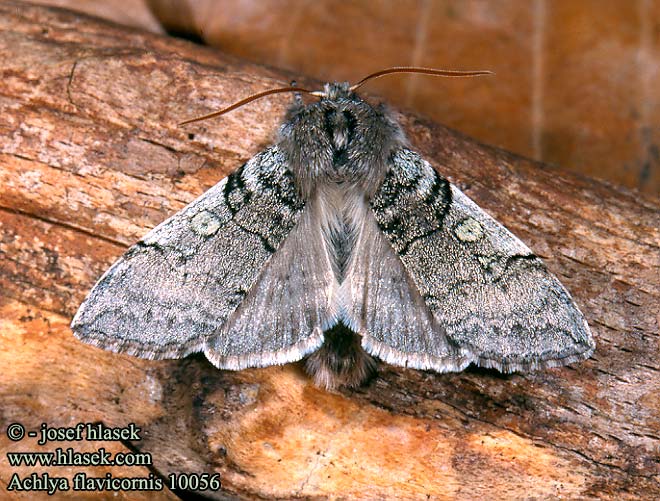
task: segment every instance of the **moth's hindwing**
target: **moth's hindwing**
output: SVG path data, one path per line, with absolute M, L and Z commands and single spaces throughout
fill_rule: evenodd
M 284 154 L 276 145 L 253 157 L 241 168 L 216 185 L 181 211 L 159 225 L 125 253 L 100 279 L 73 319 L 72 328 L 79 338 L 97 346 L 150 358 L 176 358 L 201 350 L 219 367 L 234 369 L 297 360 L 322 344 L 321 323 L 328 322 L 331 284 L 324 275 L 323 261 L 327 257 L 315 245 L 308 245 L 309 253 L 296 253 L 296 247 L 312 239 L 309 210 L 298 193 Z M 302 280 L 311 280 L 317 287 L 306 287 L 304 297 L 296 290 Z M 301 267 L 316 275 L 310 278 L 294 270 Z M 275 305 L 285 311 L 272 311 L 271 304 Z M 310 306 L 306 309 L 299 308 L 300 302 Z
M 594 350 L 594 343 L 584 318 L 566 290 L 537 257 L 518 239 L 481 209 L 457 188 L 450 184 L 413 150 L 401 149 L 391 156 L 389 170 L 384 181 L 370 203 L 382 240 L 389 243 L 389 249 L 383 248 L 376 237 L 371 238 L 372 259 L 359 270 L 372 285 L 369 308 L 359 313 L 367 319 L 363 341 L 366 350 L 392 363 L 442 371 L 463 369 L 470 362 L 507 372 L 557 366 L 588 358 Z M 368 320 L 369 315 L 374 311 L 387 313 L 389 325 L 377 319 Z M 400 313 L 387 312 L 397 307 L 397 287 L 399 291 L 398 303 L 405 306 Z M 424 329 L 412 329 L 410 322 L 425 323 Z M 410 329 L 419 331 L 416 339 L 410 337 Z M 373 291 L 374 280 L 378 280 L 378 291 Z

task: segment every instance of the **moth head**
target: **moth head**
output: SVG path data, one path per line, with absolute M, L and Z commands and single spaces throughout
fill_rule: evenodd
M 353 135 L 358 122 L 371 112 L 370 107 L 352 91 L 349 82 L 341 83 L 326 83 L 323 90 L 324 95 L 317 106 L 323 121 L 323 130 L 327 135 L 334 151 L 342 151 L 346 149 Z
M 336 101 L 340 99 L 350 99 L 354 94 L 350 84 L 347 82 L 340 82 L 336 83 L 326 83 L 324 86 L 323 91 L 316 91 L 311 93 L 312 95 L 332 101 Z

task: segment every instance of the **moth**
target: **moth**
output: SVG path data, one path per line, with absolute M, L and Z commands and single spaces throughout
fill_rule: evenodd
M 77 338 L 100 347 L 152 359 L 178 358 L 200 351 L 218 368 L 236 370 L 304 360 L 304 367 L 319 387 L 359 386 L 373 375 L 377 359 L 393 365 L 444 372 L 461 371 L 471 364 L 510 373 L 563 365 L 589 358 L 595 346 L 586 321 L 567 291 L 530 249 L 447 180 L 409 146 L 401 127 L 384 105 L 372 106 L 354 92 L 366 80 L 394 72 L 409 71 L 447 76 L 476 75 L 484 72 L 451 72 L 418 68 L 391 68 L 371 75 L 352 87 L 345 83 L 327 83 L 322 90 L 313 92 L 293 86 L 261 93 L 200 119 L 218 115 L 254 99 L 278 92 L 308 92 L 320 99 L 306 105 L 298 93 L 281 126 L 277 141 L 138 241 L 99 279 L 70 324 Z

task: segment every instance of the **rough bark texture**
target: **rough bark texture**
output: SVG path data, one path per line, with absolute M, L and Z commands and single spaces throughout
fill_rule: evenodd
M 71 478 L 79 470 L 95 476 L 149 476 L 147 467 L 9 467 L 5 451 L 50 451 L 56 448 L 138 450 L 152 454 L 152 472 L 220 472 L 224 489 L 201 493 L 209 497 L 308 497 L 518 499 L 555 497 L 628 499 L 660 497 L 660 392 L 659 331 L 660 207 L 656 201 L 590 180 L 558 174 L 555 170 L 479 144 L 445 128 L 405 115 L 400 116 L 413 145 L 466 193 L 530 245 L 567 286 L 588 318 L 598 344 L 594 358 L 577 366 L 507 377 L 485 369 L 442 375 L 381 365 L 377 379 L 358 391 L 325 392 L 314 388 L 298 364 L 237 372 L 218 371 L 198 355 L 179 361 L 153 362 L 107 352 L 77 342 L 68 328 L 70 318 L 97 278 L 136 238 L 182 207 L 271 141 L 290 96 L 261 100 L 213 122 L 177 129 L 176 122 L 230 103 L 247 94 L 285 83 L 293 77 L 246 64 L 189 43 L 121 28 L 61 11 L 10 3 L 0 3 L 0 367 L 0 484 L 5 491 L 13 472 L 25 477 L 33 471 Z M 133 422 L 143 429 L 141 442 L 63 442 L 37 446 L 34 438 L 11 442 L 4 430 L 13 421 L 37 431 L 43 421 L 54 427 L 100 421 L 115 428 Z M 119 498 L 153 498 L 153 493 L 119 492 Z M 176 498 L 166 488 L 157 496 Z M 90 498 L 115 495 L 87 493 Z
M 369 72 L 395 65 L 410 64 L 444 68 L 493 70 L 496 77 L 450 81 L 411 75 L 370 82 L 369 91 L 385 97 L 391 105 L 404 105 L 483 141 L 526 156 L 559 165 L 563 168 L 654 194 L 660 192 L 660 87 L 657 83 L 660 54 L 660 32 L 656 29 L 660 13 L 659 0 L 626 0 L 622 1 L 580 0 L 491 1 L 475 0 L 365 0 L 279 1 L 211 0 L 33 0 L 42 3 L 60 5 L 157 32 L 176 33 L 199 40 L 235 56 L 325 80 L 356 81 Z

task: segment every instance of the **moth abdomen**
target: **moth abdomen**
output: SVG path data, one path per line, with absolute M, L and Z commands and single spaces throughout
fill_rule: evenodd
M 341 322 L 324 332 L 324 341 L 322 346 L 316 351 L 305 359 L 305 370 L 313 378 L 316 385 L 328 389 L 333 389 L 339 386 L 357 387 L 361 385 L 374 375 L 376 367 L 376 362 L 364 349 L 361 344 L 361 337 Z

